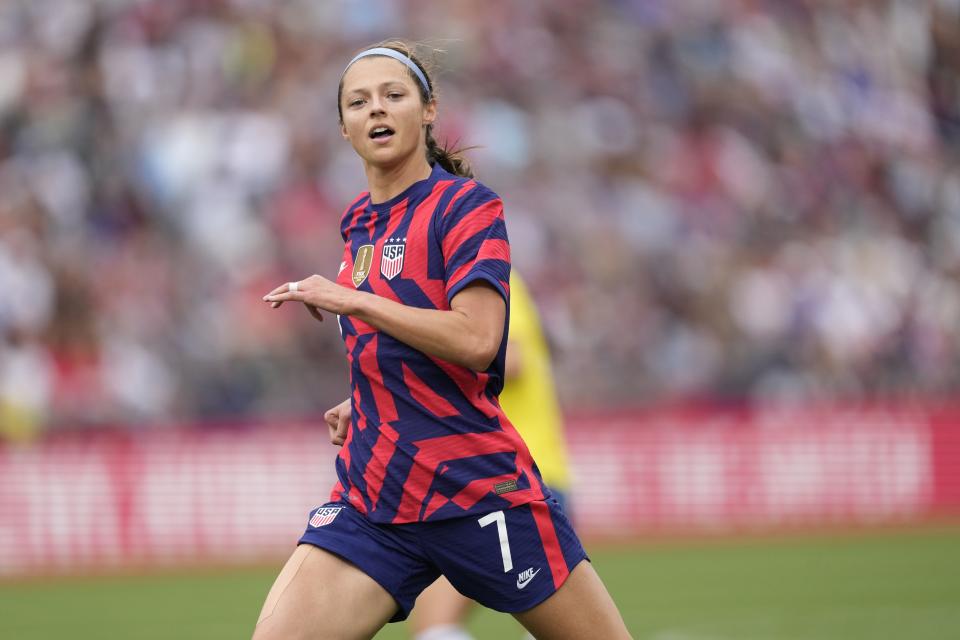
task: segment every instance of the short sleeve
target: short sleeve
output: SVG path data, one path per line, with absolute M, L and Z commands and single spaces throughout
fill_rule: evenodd
M 439 232 L 444 264 L 446 297 L 448 302 L 466 286 L 479 280 L 487 282 L 499 292 L 506 302 L 509 298 L 510 252 L 504 217 L 502 200 L 494 193 L 476 182 L 475 186 L 455 200 L 445 212 L 439 222 Z

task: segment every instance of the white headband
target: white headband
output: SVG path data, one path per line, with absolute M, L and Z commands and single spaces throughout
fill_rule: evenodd
M 411 70 L 412 70 L 424 88 L 428 98 L 431 96 L 431 89 L 426 77 L 417 64 L 412 61 L 409 57 L 393 49 L 382 47 L 377 47 L 362 52 L 354 57 L 348 64 L 341 75 L 341 80 L 348 68 L 358 60 L 367 56 L 380 55 L 392 58 L 404 64 Z

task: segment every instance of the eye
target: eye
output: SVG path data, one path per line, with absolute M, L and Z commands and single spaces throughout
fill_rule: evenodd
M 402 97 L 403 97 L 403 93 L 395 91 L 392 91 L 387 94 L 387 98 L 394 99 L 398 99 Z
M 354 98 L 348 102 L 348 106 L 351 107 L 356 107 L 362 105 L 363 103 L 364 102 L 362 98 Z

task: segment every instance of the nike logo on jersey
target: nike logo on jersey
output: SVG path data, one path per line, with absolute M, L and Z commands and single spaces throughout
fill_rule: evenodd
M 520 573 L 517 578 L 517 588 L 522 590 L 530 583 L 540 570 L 540 568 L 535 569 L 531 567 L 526 570 Z

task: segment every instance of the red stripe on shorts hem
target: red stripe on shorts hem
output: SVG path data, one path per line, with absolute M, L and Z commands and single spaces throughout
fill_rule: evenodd
M 569 574 L 560 543 L 550 513 L 549 507 L 545 501 L 536 501 L 529 503 L 544 549 L 545 553 L 552 575 L 555 589 L 559 589 Z

